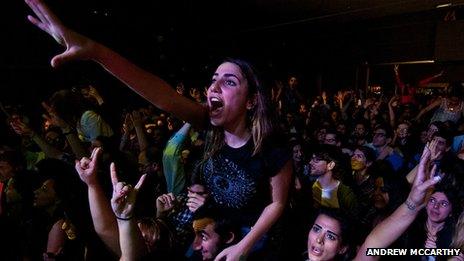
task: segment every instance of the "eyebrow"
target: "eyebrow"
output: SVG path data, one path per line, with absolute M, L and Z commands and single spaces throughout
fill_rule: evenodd
M 227 73 L 223 75 L 226 77 L 232 77 L 236 78 L 239 82 L 239 83 L 241 82 L 239 77 L 236 75 L 231 73 Z M 219 75 L 218 73 L 214 73 L 213 76 L 219 76 Z
M 336 233 L 330 230 L 327 230 L 327 233 L 334 235 L 338 238 L 340 238 L 340 236 Z M 318 225 L 320 224 L 315 223 L 314 226 L 316 226 L 318 228 L 322 229 L 322 226 Z

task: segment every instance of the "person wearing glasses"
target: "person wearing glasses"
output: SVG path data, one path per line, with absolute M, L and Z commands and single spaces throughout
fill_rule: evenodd
M 403 165 L 403 156 L 399 152 L 395 151 L 393 147 L 389 146 L 392 140 L 393 133 L 390 127 L 386 124 L 378 124 L 374 129 L 372 142 L 366 146 L 375 150 L 376 156 L 376 160 L 385 160 L 389 162 L 393 167 L 394 171 L 398 171 Z

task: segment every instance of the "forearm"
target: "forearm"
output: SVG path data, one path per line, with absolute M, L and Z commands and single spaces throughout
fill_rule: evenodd
M 129 261 L 138 260 L 146 254 L 147 250 L 142 236 L 135 220 L 133 218 L 129 220 L 117 220 L 119 231 L 119 239 L 121 251 L 121 256 L 120 260 Z
M 140 68 L 118 54 L 100 44 L 96 44 L 96 54 L 94 58 L 96 62 L 100 63 L 105 69 L 116 77 L 137 93 L 160 109 L 173 114 L 179 118 L 198 126 L 202 126 L 206 123 L 207 111 L 203 106 L 184 97 L 177 94 L 170 85 L 160 78 Z
M 393 109 L 390 105 L 389 107 L 389 111 L 390 125 L 393 128 L 395 128 L 395 114 Z
M 57 159 L 61 159 L 63 154 L 63 152 L 57 149 L 48 143 L 44 138 L 39 135 L 35 133 L 33 133 L 31 138 L 39 147 L 45 154 L 47 157 Z
M 250 231 L 238 244 L 241 245 L 245 255 L 249 253 L 249 252 L 253 247 L 269 230 L 282 214 L 286 205 L 282 203 L 274 202 L 266 207 L 255 224 Z
M 65 135 L 69 145 L 70 145 L 72 151 L 77 159 L 88 156 L 88 153 L 87 153 L 82 145 L 80 140 L 75 132 L 71 132 L 70 134 L 68 131 L 66 135 Z
M 89 186 L 88 191 L 89 204 L 90 208 L 95 231 L 106 245 L 115 253 L 120 256 L 121 251 L 119 243 L 118 229 L 118 225 L 115 217 L 108 200 L 104 194 L 104 193 L 100 185 L 95 185 Z
M 144 130 L 142 123 L 134 125 L 136 133 L 140 149 L 140 153 L 141 152 L 146 150 L 148 146 L 148 142 L 147 137 Z

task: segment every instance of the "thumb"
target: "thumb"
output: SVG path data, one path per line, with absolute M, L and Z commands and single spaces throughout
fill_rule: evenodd
M 53 57 L 51 61 L 51 66 L 55 68 L 62 66 L 63 64 L 69 62 L 71 59 L 72 61 L 72 54 L 68 51 L 67 51 Z

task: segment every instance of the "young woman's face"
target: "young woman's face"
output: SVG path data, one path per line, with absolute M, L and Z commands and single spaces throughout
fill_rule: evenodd
M 330 217 L 323 214 L 320 214 L 317 218 L 312 227 L 309 233 L 307 245 L 308 249 L 308 256 L 309 260 L 314 261 L 333 260 L 337 254 L 342 254 L 346 251 L 346 247 L 342 246 L 341 230 L 340 225 L 338 221 Z
M 248 94 L 248 85 L 247 81 L 243 75 L 241 69 L 236 65 L 229 62 L 225 62 L 219 66 L 213 76 L 211 84 L 207 91 L 207 102 L 209 109 L 209 113 L 211 124 L 224 127 L 224 129 L 233 128 L 245 121 L 247 108 Z
M 429 220 L 435 223 L 441 223 L 445 221 L 447 217 L 451 214 L 452 210 L 452 206 L 447 197 L 443 192 L 434 192 L 436 193 L 432 194 L 428 202 L 426 207 L 428 220 Z

